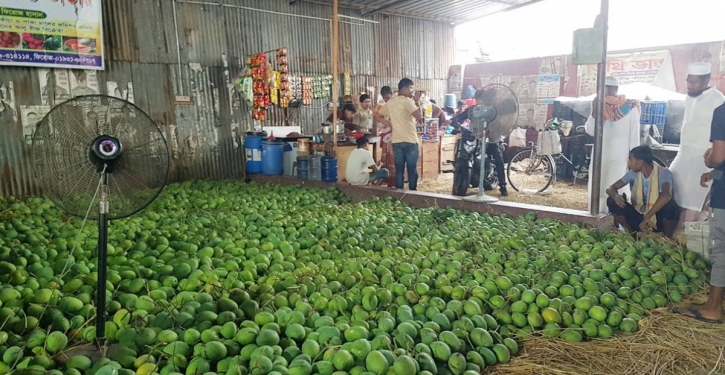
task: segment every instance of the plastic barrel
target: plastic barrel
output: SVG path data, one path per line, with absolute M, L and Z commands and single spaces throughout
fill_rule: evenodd
M 309 178 L 309 157 L 303 156 L 299 157 L 297 157 L 297 175 L 299 179 L 306 180 Z
M 444 106 L 446 107 L 455 108 L 453 109 L 457 108 L 457 99 L 455 94 L 447 94 L 445 95 Z
M 295 174 L 293 170 L 295 161 L 298 156 L 308 156 L 309 153 L 311 137 L 303 136 L 298 137 L 292 137 L 276 138 L 276 140 L 284 143 L 284 170 L 283 174 L 291 176 Z M 305 151 L 303 153 L 303 147 Z
M 312 155 L 308 157 L 310 161 L 309 164 L 310 165 L 309 172 L 309 178 L 312 180 L 321 181 L 321 160 L 322 156 L 318 155 Z
M 296 157 L 297 149 L 297 142 L 284 142 L 283 153 L 283 175 L 293 175 L 293 164 Z
M 258 174 L 262 172 L 262 146 L 263 136 L 261 133 L 247 132 L 244 143 L 246 158 L 246 169 L 248 174 Z
M 291 140 L 285 139 L 277 139 L 284 143 L 284 151 L 283 160 L 284 170 L 283 174 L 291 176 L 294 174 L 293 167 L 297 157 L 298 143 L 296 139 Z
M 284 143 L 277 141 L 262 141 L 262 174 L 267 175 L 282 175 L 284 171 L 283 155 L 284 153 Z
M 326 156 L 321 158 L 321 177 L 323 182 L 332 183 L 336 183 L 338 179 L 337 172 L 337 158 L 330 156 Z

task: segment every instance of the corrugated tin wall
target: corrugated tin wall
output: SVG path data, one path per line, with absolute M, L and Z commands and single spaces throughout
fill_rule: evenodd
M 254 127 L 246 108 L 232 97 L 229 85 L 238 76 L 249 54 L 286 47 L 290 57 L 290 72 L 294 75 L 322 75 L 331 73 L 331 7 L 308 2 L 292 5 L 286 0 L 160 0 L 103 0 L 104 34 L 106 57 L 106 70 L 97 73 L 100 93 L 106 94 L 107 82 L 132 83 L 135 102 L 161 126 L 173 151 L 173 179 L 210 178 L 234 178 L 243 174 L 241 133 Z M 441 98 L 445 94 L 447 73 L 454 54 L 453 26 L 444 23 L 391 16 L 376 15 L 368 19 L 378 24 L 341 17 L 340 38 L 340 71 L 352 74 L 352 92 L 356 93 L 370 86 L 394 85 L 403 77 L 414 78 L 418 87 L 429 90 L 434 98 Z M 39 69 L 0 66 L 0 86 L 15 92 L 12 104 L 6 99 L 0 113 L 0 195 L 26 196 L 41 193 L 34 182 L 29 151 L 23 139 L 20 106 L 41 105 Z M 328 116 L 325 99 L 290 114 L 308 134 Z M 283 125 L 286 115 L 282 110 L 270 110 L 264 128 Z M 192 104 L 176 103 L 176 95 L 192 96 Z M 341 14 L 353 17 L 360 15 L 357 11 L 342 9 Z

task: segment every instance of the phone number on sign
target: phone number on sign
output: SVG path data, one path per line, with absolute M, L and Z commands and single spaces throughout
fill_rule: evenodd
M 76 65 L 93 65 L 97 62 L 94 57 L 74 55 L 55 55 L 35 53 L 11 52 L 0 52 L 0 60 L 6 60 L 22 62 L 53 63 L 62 64 L 64 63 Z

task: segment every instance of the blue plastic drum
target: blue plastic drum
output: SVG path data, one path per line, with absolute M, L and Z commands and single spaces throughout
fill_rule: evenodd
M 282 175 L 284 171 L 283 154 L 284 156 L 284 143 L 277 141 L 262 141 L 262 174 L 267 175 Z
M 246 171 L 250 174 L 258 174 L 262 173 L 262 142 L 264 138 L 263 133 L 251 132 L 246 133 L 244 144 L 246 156 Z
M 337 172 L 338 174 L 337 158 L 330 156 L 326 156 L 321 159 L 321 176 L 323 182 L 331 183 L 335 183 L 338 181 L 338 177 Z

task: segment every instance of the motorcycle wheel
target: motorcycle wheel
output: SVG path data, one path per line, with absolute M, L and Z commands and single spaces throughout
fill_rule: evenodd
M 486 160 L 487 160 L 485 169 L 484 186 L 484 190 L 488 191 L 492 191 L 497 189 L 499 185 L 498 177 L 497 176 L 494 161 L 487 157 Z
M 480 174 L 481 170 L 480 169 L 480 165 L 481 161 L 480 158 L 476 158 L 474 161 L 472 168 L 468 168 L 472 171 L 469 173 L 470 179 L 470 187 L 477 188 L 479 187 Z
M 471 178 L 471 169 L 468 162 L 464 160 L 458 160 L 455 162 L 454 177 L 452 195 L 457 196 L 466 196 L 470 184 Z
M 494 178 L 491 179 L 486 181 L 486 182 L 484 185 L 484 190 L 487 191 L 493 191 L 497 189 L 498 189 L 498 179 L 494 177 Z

